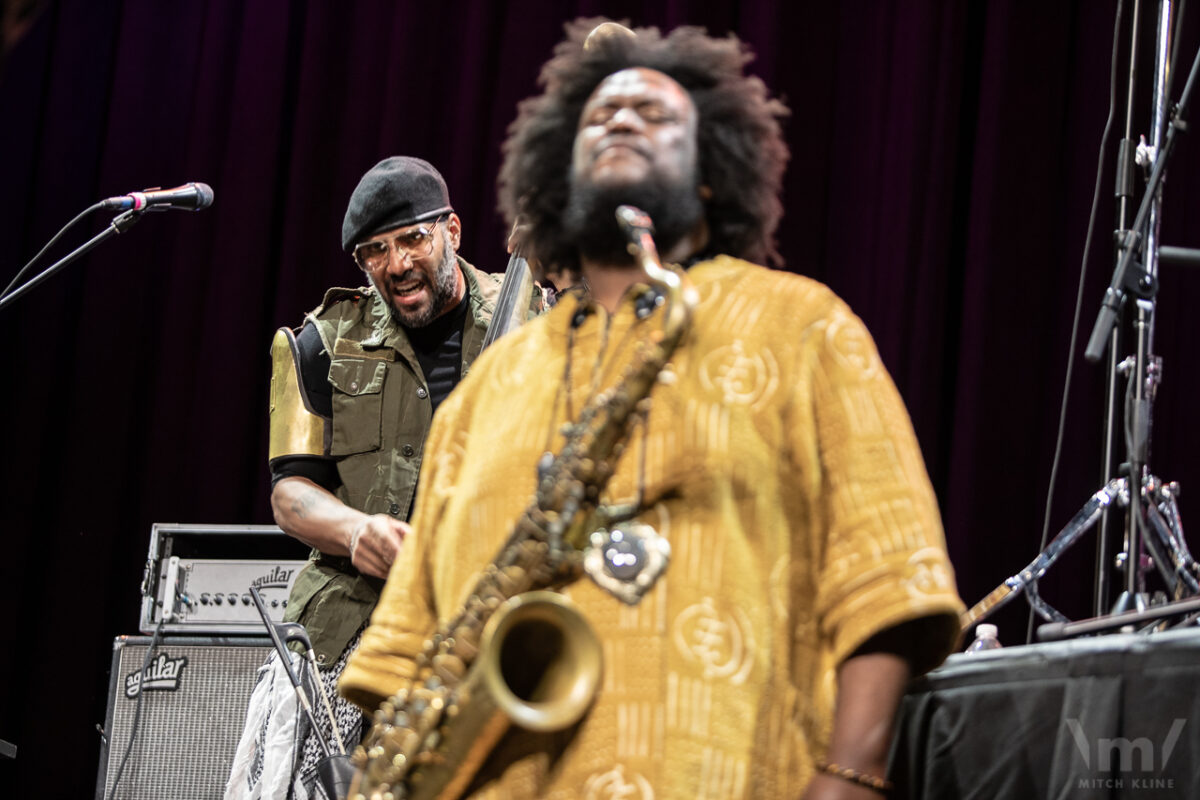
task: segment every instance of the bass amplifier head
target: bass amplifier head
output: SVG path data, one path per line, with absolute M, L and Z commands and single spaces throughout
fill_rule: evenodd
M 278 623 L 283 619 L 291 586 L 310 555 L 310 549 L 275 526 L 255 525 L 225 526 L 156 523 L 152 528 L 142 587 L 142 614 L 139 628 L 143 634 L 152 634 L 162 623 L 162 632 L 168 635 L 237 635 L 262 636 L 265 632 L 262 619 L 249 594 L 252 586 L 260 592 L 271 618 Z
M 221 800 L 258 672 L 272 649 L 269 638 L 163 637 L 156 646 L 144 674 L 141 669 L 152 637 L 119 637 L 115 639 L 105 729 L 97 780 L 96 799 L 108 800 L 131 737 L 138 695 L 143 694 L 140 721 L 114 797 L 123 800 Z

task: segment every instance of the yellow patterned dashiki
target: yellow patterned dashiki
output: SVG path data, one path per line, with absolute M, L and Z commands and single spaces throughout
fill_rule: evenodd
M 813 757 L 824 754 L 832 724 L 836 665 L 873 634 L 908 619 L 961 612 L 934 497 L 906 411 L 864 325 L 827 286 L 723 256 L 688 270 L 701 296 L 692 329 L 669 362 L 670 378 L 654 388 L 646 428 L 634 430 L 604 498 L 629 503 L 642 493 L 642 520 L 670 540 L 671 566 L 636 607 L 626 606 L 585 577 L 566 589 L 603 641 L 604 673 L 597 701 L 570 741 L 512 730 L 484 771 L 497 777 L 471 796 L 490 799 L 701 800 L 796 798 L 811 777 Z M 493 559 L 535 492 L 535 464 L 546 449 L 559 451 L 568 403 L 563 376 L 569 375 L 572 412 L 620 377 L 637 337 L 658 320 L 636 321 L 631 292 L 612 316 L 597 308 L 575 332 L 567 371 L 568 328 L 580 301 L 568 295 L 549 313 L 502 339 L 481 357 L 434 419 L 412 528 L 364 637 L 341 682 L 342 692 L 371 709 L 405 684 L 425 637 L 460 609 L 479 571 Z M 954 645 L 947 639 L 937 661 Z

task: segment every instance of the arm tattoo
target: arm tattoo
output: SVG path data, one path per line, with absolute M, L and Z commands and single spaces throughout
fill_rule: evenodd
M 309 514 L 322 498 L 322 493 L 317 490 L 309 488 L 305 490 L 293 500 L 291 507 L 291 512 L 301 519 L 307 519 Z

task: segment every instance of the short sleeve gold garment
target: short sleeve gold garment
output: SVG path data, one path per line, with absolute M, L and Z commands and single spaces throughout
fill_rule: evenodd
M 584 577 L 567 590 L 604 642 L 604 679 L 595 705 L 571 738 L 509 733 L 475 798 L 666 800 L 795 798 L 811 777 L 813 756 L 824 752 L 831 726 L 836 665 L 873 634 L 907 619 L 960 612 L 936 506 L 906 411 L 862 323 L 826 286 L 722 256 L 688 271 L 702 296 L 693 326 L 652 393 L 647 422 L 633 432 L 604 498 L 613 503 L 642 500 L 639 518 L 671 541 L 672 564 L 639 605 L 629 608 Z M 560 428 L 596 391 L 616 381 L 642 328 L 628 299 L 613 315 L 590 312 L 567 343 L 578 301 L 568 297 L 549 313 L 495 344 L 438 412 L 429 441 L 413 528 L 341 689 L 367 706 L 398 690 L 413 673 L 412 657 L 438 622 L 455 615 L 481 568 L 491 561 L 533 495 L 536 464 L 543 451 L 561 446 Z M 953 645 L 945 640 L 937 660 Z

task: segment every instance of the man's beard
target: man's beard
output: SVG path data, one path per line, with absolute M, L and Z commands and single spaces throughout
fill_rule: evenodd
M 457 285 L 458 266 L 454 248 L 448 237 L 444 236 L 440 262 L 435 272 L 433 284 L 429 292 L 431 299 L 429 303 L 413 310 L 403 309 L 395 305 L 386 279 L 376 289 L 388 304 L 393 320 L 405 328 L 421 328 L 427 326 L 454 304 Z M 402 274 L 394 283 L 401 283 L 417 275 L 428 286 L 428 274 L 414 268 Z
M 636 184 L 624 185 L 598 185 L 588 182 L 574 181 L 562 221 L 564 232 L 577 248 L 581 258 L 600 263 L 632 265 L 633 259 L 626 248 L 628 240 L 616 222 L 615 211 L 622 203 L 635 206 L 648 214 L 654 224 L 654 240 L 660 253 L 668 252 L 694 230 L 704 217 L 705 208 L 698 194 L 695 177 L 669 183 L 653 176 Z

